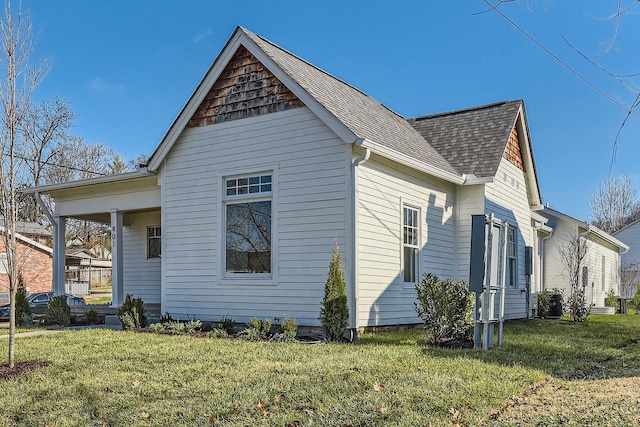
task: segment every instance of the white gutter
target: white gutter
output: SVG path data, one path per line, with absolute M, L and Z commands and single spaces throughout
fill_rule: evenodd
M 358 279 L 358 253 L 356 249 L 358 242 L 358 180 L 357 167 L 365 163 L 370 157 L 371 151 L 368 147 L 364 147 L 364 153 L 359 157 L 352 160 L 353 204 L 352 208 L 353 216 L 353 227 L 352 260 L 353 266 L 352 270 L 353 296 L 352 300 L 353 332 L 351 336 L 352 340 L 359 336 L 358 311 L 358 296 L 359 292 Z M 361 147 L 364 141 L 361 137 L 354 141 L 354 145 Z

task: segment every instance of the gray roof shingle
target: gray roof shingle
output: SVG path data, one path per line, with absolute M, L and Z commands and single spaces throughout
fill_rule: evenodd
M 523 104 L 522 100 L 508 101 L 461 110 L 409 119 L 408 121 L 460 174 L 473 174 L 478 177 L 486 177 L 495 176 L 507 144 L 511 130 L 516 122 L 518 112 Z
M 461 174 L 403 118 L 366 94 L 265 39 L 246 30 L 242 29 L 277 65 L 332 114 L 360 138 L 365 138 L 447 172 L 459 175 Z

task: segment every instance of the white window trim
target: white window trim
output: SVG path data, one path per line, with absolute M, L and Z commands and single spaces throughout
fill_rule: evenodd
M 0 274 L 8 274 L 8 261 L 6 252 L 4 253 L 0 253 Z
M 422 256 L 422 233 L 423 229 L 422 218 L 422 210 L 419 204 L 415 203 L 411 203 L 401 199 L 400 216 L 400 280 L 403 285 L 403 288 L 409 290 L 414 290 L 416 284 L 421 280 L 422 272 L 421 258 Z M 405 260 L 404 225 L 404 212 L 405 208 L 412 209 L 417 211 L 417 234 L 418 240 L 416 250 L 416 282 L 404 282 L 405 270 Z
M 219 225 L 219 238 L 216 243 L 218 254 L 218 284 L 224 286 L 262 286 L 277 285 L 278 259 L 278 201 L 278 185 L 278 165 L 266 165 L 265 169 L 244 172 L 239 174 L 237 169 L 226 171 L 221 171 L 218 178 L 219 188 L 218 218 L 220 218 Z M 226 210 L 227 202 L 240 203 L 247 201 L 255 202 L 271 200 L 271 273 L 226 273 Z M 226 180 L 261 175 L 271 175 L 271 192 L 229 196 L 226 195 Z
M 151 260 L 161 259 L 162 255 L 162 229 L 160 225 L 151 225 L 146 227 L 146 255 L 145 253 L 146 259 Z M 160 241 L 160 256 L 156 257 L 151 257 L 150 254 L 150 240 L 152 239 L 159 239 Z M 152 229 L 151 228 L 155 229 L 160 228 L 161 232 L 161 233 L 160 237 L 155 236 L 153 237 L 149 237 L 149 229 Z
M 509 255 L 509 250 L 507 246 L 506 254 L 507 268 L 505 269 L 507 273 L 507 278 L 506 288 L 510 290 L 517 290 L 520 288 L 519 271 L 519 249 L 518 228 L 514 226 L 510 225 L 504 230 L 508 233 L 507 234 L 506 244 L 509 245 L 509 230 L 513 230 L 514 240 L 514 253 L 513 257 Z M 515 259 L 514 265 L 515 269 L 515 283 L 512 285 L 509 281 L 511 276 L 511 272 L 509 269 L 509 262 L 511 258 Z

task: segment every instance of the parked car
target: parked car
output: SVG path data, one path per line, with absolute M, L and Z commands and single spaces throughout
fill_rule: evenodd
M 46 307 L 53 296 L 53 292 L 42 292 L 28 295 L 27 298 L 32 314 L 43 315 L 45 311 Z M 67 302 L 70 306 L 79 305 L 86 305 L 84 298 L 68 294 L 65 294 L 67 298 Z M 0 321 L 9 321 L 9 304 L 0 306 Z

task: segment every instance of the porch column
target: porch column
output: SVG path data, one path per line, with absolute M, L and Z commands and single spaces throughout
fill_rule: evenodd
M 65 270 L 66 258 L 65 254 L 66 246 L 66 218 L 61 216 L 54 216 L 53 245 L 53 270 L 52 274 L 53 278 L 52 289 L 54 296 L 65 294 Z
M 111 210 L 111 233 L 112 245 L 111 249 L 112 255 L 112 307 L 118 307 L 124 302 L 123 287 L 123 211 Z

